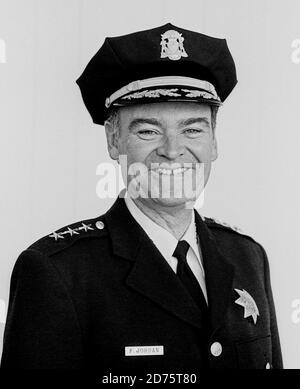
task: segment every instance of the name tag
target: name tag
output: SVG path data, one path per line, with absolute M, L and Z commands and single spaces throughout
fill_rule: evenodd
M 128 346 L 126 347 L 125 348 L 125 356 L 143 356 L 160 355 L 164 355 L 164 346 Z

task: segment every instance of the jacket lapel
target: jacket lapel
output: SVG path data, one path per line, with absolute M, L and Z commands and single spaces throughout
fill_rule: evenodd
M 229 302 L 232 295 L 232 285 L 234 273 L 234 268 L 222 254 L 218 249 L 216 240 L 197 212 L 195 210 L 195 217 L 197 233 L 200 240 L 200 243 L 203 259 L 208 300 L 212 331 L 213 332 L 223 325 Z
M 132 216 L 128 210 L 124 200 L 119 197 L 105 216 L 107 226 L 109 230 L 114 254 L 127 259 L 133 262 L 132 268 L 126 280 L 127 286 L 151 300 L 170 313 L 196 327 L 202 330 L 203 326 L 202 313 L 188 293 L 184 288 L 178 278 L 149 237 Z

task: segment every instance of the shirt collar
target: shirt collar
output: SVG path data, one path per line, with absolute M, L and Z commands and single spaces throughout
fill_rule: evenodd
M 134 218 L 144 230 L 152 241 L 162 254 L 164 258 L 169 259 L 172 255 L 177 245 L 178 241 L 171 233 L 150 219 L 147 215 L 142 212 L 130 197 L 127 192 L 124 199 L 130 213 L 131 213 Z M 197 236 L 195 222 L 195 216 L 193 211 L 192 213 L 192 219 L 190 224 L 181 239 L 187 241 L 194 252 L 198 260 L 200 261 L 199 248 L 198 249 Z

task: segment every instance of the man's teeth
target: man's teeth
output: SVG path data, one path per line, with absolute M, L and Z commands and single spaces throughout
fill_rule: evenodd
M 188 170 L 188 168 L 184 168 L 170 169 L 159 168 L 155 170 L 157 173 L 161 174 L 172 175 L 170 174 L 176 175 L 181 174 Z

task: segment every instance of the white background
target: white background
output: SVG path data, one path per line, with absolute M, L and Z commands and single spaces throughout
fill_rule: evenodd
M 292 42 L 300 37 L 300 1 L 244 0 L 209 1 L 199 0 L 118 0 L 0 0 L 0 50 L 0 128 L 1 134 L 0 149 L 1 187 L 0 218 L 1 253 L 0 274 L 0 321 L 4 321 L 4 315 L 8 299 L 10 273 L 19 253 L 35 240 L 67 224 L 102 214 L 114 199 L 99 200 L 95 191 L 97 181 L 96 168 L 99 163 L 109 161 L 103 127 L 93 124 L 82 102 L 76 80 L 91 57 L 99 48 L 106 36 L 114 36 L 155 27 L 170 22 L 178 26 L 226 39 L 236 63 L 239 83 L 220 111 L 217 130 L 219 151 L 205 195 L 204 215 L 217 217 L 240 227 L 262 244 L 268 252 L 285 368 L 300 368 L 300 324 L 292 321 L 292 302 L 300 297 L 300 248 L 299 166 L 300 132 L 299 124 L 300 64 L 292 61 Z M 4 326 L 2 322 L 0 337 Z

